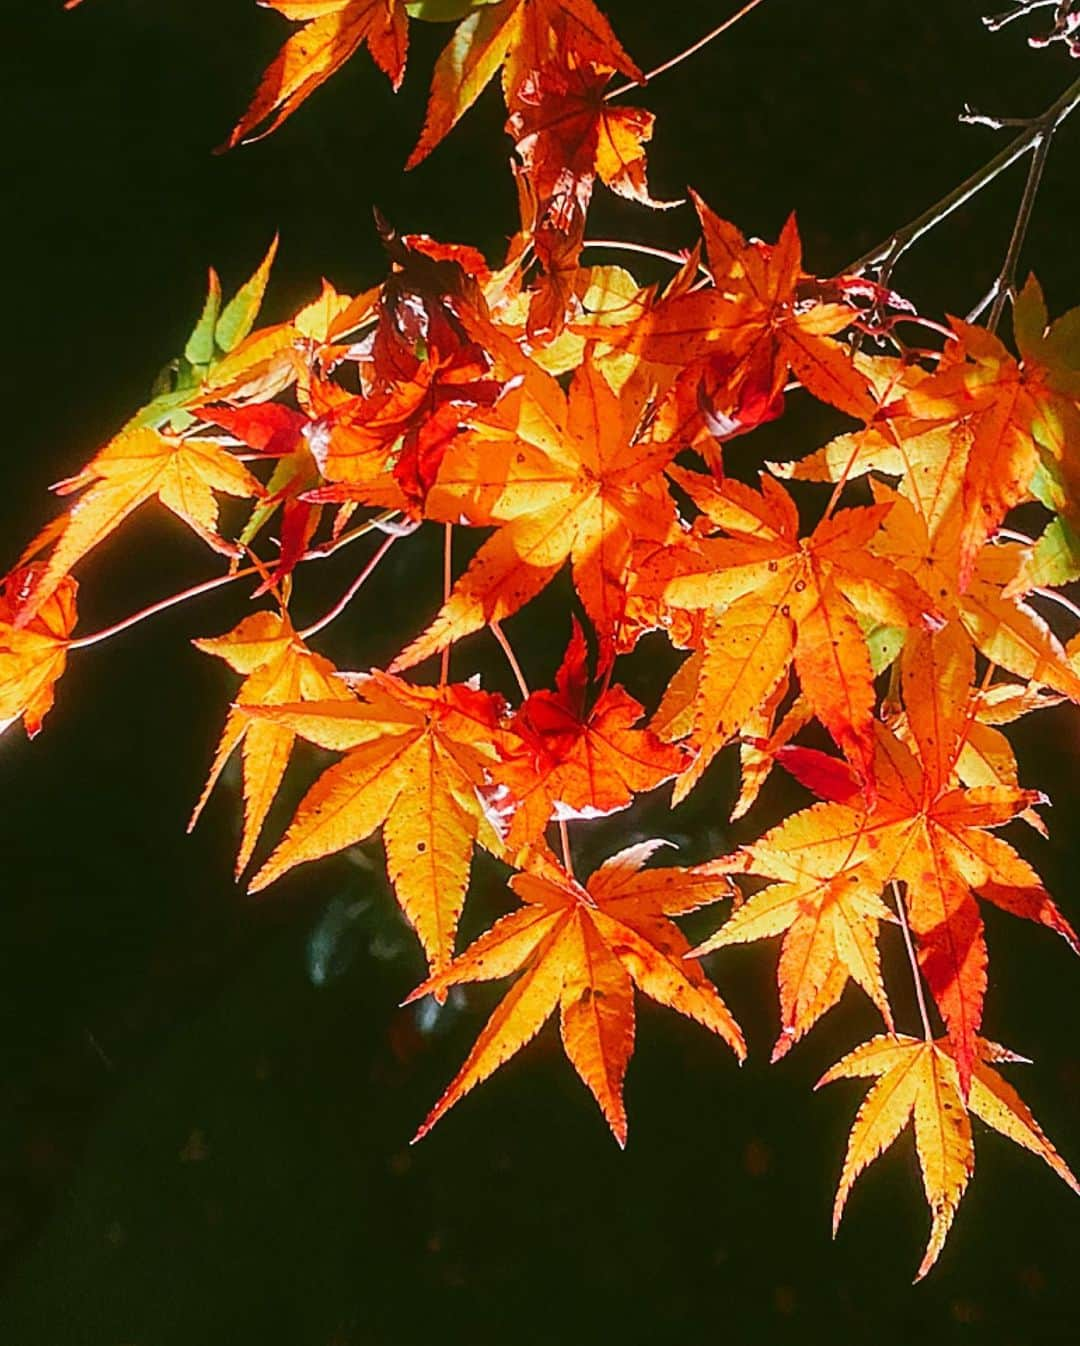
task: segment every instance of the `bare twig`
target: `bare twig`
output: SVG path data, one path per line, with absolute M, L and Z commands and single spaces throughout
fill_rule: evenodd
M 886 283 L 899 259 L 917 240 L 937 226 L 957 209 L 975 196 L 1010 166 L 1053 134 L 1080 103 L 1080 79 L 1078 79 L 1047 109 L 995 156 L 945 196 L 909 223 L 843 268 L 843 274 L 856 274 L 874 266 L 878 266 L 882 283 Z
M 1053 135 L 1053 129 L 1048 129 L 1036 142 L 1033 156 L 1005 258 L 995 282 L 996 290 L 986 325 L 989 331 L 995 332 L 1003 312 L 1006 300 L 1015 291 L 1016 275 L 1020 254 L 1030 222 L 1036 198 L 1046 164 Z

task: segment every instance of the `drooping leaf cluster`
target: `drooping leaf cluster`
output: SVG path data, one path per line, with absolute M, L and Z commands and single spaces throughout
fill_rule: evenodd
M 241 751 L 245 818 L 237 874 L 262 852 L 250 888 L 381 833 L 389 878 L 430 968 L 412 998 L 479 981 L 515 978 L 420 1134 L 538 1032 L 557 1007 L 565 1052 L 624 1144 L 623 1080 L 633 1046 L 635 989 L 718 1033 L 741 1059 L 744 1036 L 698 960 L 724 946 L 778 936 L 779 1059 L 856 983 L 877 1009 L 885 1029 L 824 1075 L 876 1078 L 853 1127 L 837 1200 L 837 1219 L 853 1179 L 911 1120 L 934 1224 L 919 1276 L 935 1261 L 973 1167 L 970 1114 L 1035 1152 L 1075 1188 L 1076 1181 L 996 1065 L 1019 1058 L 982 1037 L 989 953 L 981 914 L 986 903 L 1047 927 L 1078 949 L 1076 936 L 1028 861 L 998 830 L 1015 820 L 1044 833 L 1039 790 L 1024 787 L 1005 726 L 1063 700 L 1080 702 L 1080 636 L 1064 644 L 1032 601 L 1080 577 L 1080 307 L 1052 320 L 1033 276 L 1013 298 L 1013 345 L 969 321 L 924 319 L 881 278 L 807 271 L 794 216 L 773 243 L 748 239 L 695 194 L 698 236 L 666 285 L 640 285 L 624 266 L 583 263 L 586 215 L 596 182 L 653 208 L 644 168 L 652 116 L 613 99 L 612 79 L 644 80 L 592 1 L 267 0 L 296 27 L 228 141 L 273 129 L 362 46 L 397 85 L 405 65 L 409 17 L 460 20 L 435 70 L 427 119 L 410 164 L 431 152 L 498 73 L 515 153 L 521 224 L 501 259 L 380 224 L 388 272 L 362 295 L 323 291 L 285 323 L 256 327 L 275 247 L 228 304 L 213 270 L 203 310 L 166 386 L 58 492 L 71 503 L 18 558 L 0 590 L 0 722 L 38 732 L 70 653 L 110 633 L 74 638 L 77 581 L 103 539 L 155 499 L 228 561 L 219 583 L 251 579 L 257 604 L 232 630 L 194 642 L 241 677 L 196 818 L 231 754 Z M 741 819 L 778 763 L 819 799 L 723 857 L 689 868 L 651 864 L 662 839 L 624 848 L 583 881 L 574 874 L 566 824 L 611 814 L 673 781 L 673 803 L 709 786 L 708 765 L 723 750 L 739 752 L 741 793 L 714 808 Z M 337 670 L 314 644 L 386 552 L 423 528 L 443 531 L 447 567 L 444 602 L 386 669 Z M 577 600 L 554 688 L 530 689 L 501 627 L 568 566 Z M 289 604 L 308 564 L 363 537 L 382 539 L 335 610 L 309 629 L 296 629 Z M 456 936 L 477 845 L 509 867 L 514 909 L 462 952 Z M 313 783 L 277 845 L 261 846 L 262 831 L 298 737 L 339 755 Z M 646 709 L 618 682 L 618 665 L 657 630 L 683 658 L 657 706 Z M 908 941 L 924 1020 L 922 1038 L 898 1034 L 879 949 L 882 938 Z M 448 670 L 466 665 L 473 642 L 495 637 L 507 652 L 521 689 L 517 705 Z M 809 396 L 836 410 L 849 427 L 826 444 L 799 444 L 796 404 Z M 762 463 L 751 432 L 785 414 L 795 423 L 790 461 Z M 696 950 L 674 918 L 725 901 L 731 913 Z M 480 530 L 484 541 L 459 575 L 451 571 L 455 529 Z M 1037 504 L 1046 526 L 1034 541 L 1009 528 L 1011 510 Z M 220 494 L 250 502 L 243 526 L 225 535 L 217 513 Z M 937 336 L 930 349 L 901 341 L 908 328 Z

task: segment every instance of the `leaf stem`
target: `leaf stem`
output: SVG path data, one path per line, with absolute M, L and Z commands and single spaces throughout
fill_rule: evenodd
M 148 618 L 190 599 L 223 586 L 235 580 L 258 573 L 259 567 L 253 565 L 211 579 L 174 594 L 136 612 L 110 626 L 71 641 L 67 647 L 68 651 L 87 648 L 114 636 Z
M 688 258 L 672 251 L 634 242 L 608 239 L 585 239 L 581 245 L 583 249 L 601 247 L 637 253 L 667 261 L 677 266 L 682 266 Z
M 390 534 L 384 540 L 367 564 L 357 576 L 338 602 L 320 619 L 297 633 L 301 639 L 306 640 L 323 629 L 338 617 L 363 585 L 398 538 L 398 534 Z
M 879 264 L 882 283 L 886 283 L 900 257 L 921 237 L 929 232 L 1025 154 L 1051 135 L 1080 104 L 1080 79 L 1078 79 L 1042 114 L 1034 119 L 1027 127 L 995 156 L 923 213 L 845 267 L 842 274 L 856 274 Z
M 492 633 L 502 649 L 505 655 L 523 698 L 527 699 L 530 694 L 529 687 L 513 650 L 498 621 L 492 620 L 489 624 Z
M 443 602 L 444 608 L 449 599 L 453 583 L 452 552 L 453 525 L 448 522 L 444 526 L 443 571 Z M 445 686 L 448 680 L 451 643 L 445 646 L 441 652 L 440 661 L 440 675 L 439 686 Z
M 260 562 L 250 566 L 212 578 L 156 602 L 107 627 L 71 641 L 66 648 L 70 651 L 87 648 L 112 637 L 150 617 L 181 603 L 234 581 L 257 573 L 265 577 L 265 568 Z M 387 511 L 366 521 L 327 547 L 309 550 L 300 558 L 301 562 L 328 557 L 358 538 L 392 520 L 399 511 Z
M 566 820 L 559 817 L 558 827 L 564 867 L 569 876 L 574 877 L 573 863 Z
M 732 27 L 760 4 L 763 0 L 750 0 L 738 11 L 693 44 L 662 64 L 645 73 L 643 82 L 647 83 L 676 66 Z M 629 81 L 605 93 L 605 99 L 610 101 L 640 87 L 636 81 Z
M 907 918 L 905 905 L 896 879 L 890 881 L 898 917 L 908 958 L 912 971 L 917 1002 L 926 1042 L 932 1042 L 933 1038 L 921 976 Z

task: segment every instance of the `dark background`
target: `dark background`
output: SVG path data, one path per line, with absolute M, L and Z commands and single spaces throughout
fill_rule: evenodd
M 908 1133 L 857 1187 L 835 1246 L 828 1212 L 859 1085 L 809 1092 L 820 1071 L 876 1025 L 857 990 L 780 1066 L 766 1065 L 776 1025 L 773 947 L 729 950 L 710 967 L 752 1042 L 745 1069 L 698 1027 L 639 1001 L 639 1047 L 629 1073 L 630 1147 L 620 1154 L 550 1030 L 412 1150 L 408 1138 L 459 1063 L 493 999 L 488 987 L 431 1018 L 394 1008 L 421 975 L 421 958 L 386 889 L 377 844 L 301 871 L 253 902 L 230 880 L 239 816 L 236 773 L 228 774 L 196 834 L 183 835 L 236 680 L 187 641 L 228 629 L 248 608 L 227 591 L 161 617 L 73 660 L 43 735 L 31 745 L 15 727 L 0 741 L 1 948 L 0 1341 L 30 1346 L 192 1346 L 196 1343 L 643 1342 L 1061 1342 L 1075 1340 L 1076 1201 L 1042 1164 L 977 1126 L 978 1172 L 929 1283 L 909 1287 L 929 1225 Z M 4 17 L 6 425 L 1 569 L 56 508 L 45 488 L 80 467 L 144 398 L 157 369 L 179 350 L 201 304 L 208 262 L 235 288 L 279 229 L 283 240 L 266 316 L 279 319 L 315 293 L 320 273 L 351 293 L 383 273 L 370 219 L 374 202 L 401 228 L 479 244 L 495 260 L 514 224 L 500 102 L 493 90 L 415 174 L 400 169 L 419 129 L 431 61 L 451 30 L 416 25 L 402 96 L 361 55 L 268 142 L 213 158 L 287 27 L 246 0 L 92 0 L 72 15 L 43 0 Z M 660 118 L 650 162 L 654 195 L 669 198 L 693 183 L 720 213 L 768 239 L 797 208 L 809 268 L 833 272 L 943 194 L 994 152 L 1003 134 L 956 124 L 961 103 L 1012 116 L 1037 113 L 1080 72 L 1061 50 L 1029 52 L 1021 25 L 991 37 L 978 21 L 983 4 L 770 1 L 645 96 Z M 1068 1159 L 1079 1161 L 1075 969 L 1061 941 L 991 911 L 987 1031 L 1038 1061 L 1010 1073 Z M 896 279 L 927 313 L 965 312 L 986 288 L 1004 253 L 1024 172 L 1019 166 L 905 259 Z M 149 508 L 82 567 L 82 632 L 209 575 L 212 560 L 180 526 Z M 689 863 L 753 835 L 798 801 L 775 782 L 746 824 L 726 830 L 734 773 L 727 753 L 688 803 L 669 819 L 662 799 L 574 834 L 583 868 L 645 833 L 674 837 Z M 348 668 L 386 661 L 436 606 L 438 536 L 398 550 L 321 648 Z M 1020 841 L 1075 920 L 1077 713 L 1063 708 L 1020 728 L 1025 778 L 1056 797 L 1053 841 Z M 1080 117 L 1055 144 L 1024 258 L 1044 280 L 1053 313 L 1080 301 Z M 643 67 L 659 63 L 717 21 L 715 6 L 609 0 L 614 28 Z M 656 216 L 599 194 L 589 232 L 682 246 L 694 236 L 689 210 Z M 565 636 L 567 591 L 554 591 L 508 627 L 536 681 L 549 676 Z M 824 412 L 787 417 L 744 450 L 782 457 L 814 447 L 834 428 Z M 346 585 L 360 552 L 337 558 L 301 582 L 298 621 L 316 617 Z M 497 866 L 479 862 L 465 935 L 506 908 Z M 455 669 L 511 690 L 483 635 L 455 654 Z M 886 966 L 904 1028 L 915 1024 L 897 940 L 887 935 Z M 668 666 L 652 643 L 627 677 L 651 696 Z M 272 833 L 319 763 L 302 752 Z

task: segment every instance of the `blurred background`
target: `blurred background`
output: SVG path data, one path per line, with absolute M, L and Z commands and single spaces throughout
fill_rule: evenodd
M 318 1346 L 583 1341 L 1048 1343 L 1080 1340 L 1074 1285 L 1080 1205 L 1045 1167 L 979 1127 L 977 1173 L 937 1269 L 911 1288 L 929 1224 L 909 1133 L 857 1186 L 835 1245 L 828 1216 L 859 1084 L 810 1092 L 822 1070 L 877 1025 L 857 990 L 781 1065 L 766 1064 L 776 1029 L 774 946 L 727 949 L 709 967 L 752 1044 L 745 1068 L 699 1027 L 639 1000 L 638 1048 L 628 1076 L 630 1147 L 620 1154 L 550 1029 L 413 1149 L 407 1141 L 466 1053 L 498 990 L 397 1010 L 423 972 L 419 949 L 392 903 L 377 842 L 308 868 L 250 900 L 231 878 L 240 814 L 237 772 L 227 772 L 197 832 L 183 834 L 237 680 L 189 639 L 227 630 L 249 609 L 228 590 L 161 616 L 73 660 L 41 738 L 28 745 L 20 727 L 0 738 L 0 1073 L 0 1340 L 13 1346 L 179 1346 L 256 1341 Z M 1 570 L 57 508 L 45 488 L 79 468 L 142 401 L 196 319 L 211 262 L 232 289 L 251 272 L 276 229 L 283 240 L 264 318 L 278 320 L 316 293 L 320 274 L 350 293 L 382 277 L 372 205 L 404 229 L 477 244 L 496 260 L 515 224 L 501 102 L 490 89 L 449 140 L 410 176 L 400 170 L 420 128 L 431 65 L 450 29 L 414 23 L 406 84 L 399 97 L 362 54 L 267 142 L 214 157 L 289 26 L 247 0 L 91 0 L 71 15 L 45 0 L 4 19 L 6 403 Z M 1038 113 L 1080 72 L 1061 47 L 1033 53 L 1023 39 L 1047 11 L 992 36 L 981 26 L 982 0 L 919 5 L 768 0 L 743 23 L 644 94 L 659 119 L 649 163 L 653 195 L 669 199 L 693 184 L 718 212 L 768 240 L 797 209 L 808 269 L 833 273 L 956 185 L 1010 134 L 956 123 L 963 103 L 1007 117 Z M 1080 1163 L 1076 969 L 1060 940 L 989 910 L 988 1034 L 1036 1060 L 1009 1073 L 1066 1158 Z M 626 815 L 572 829 L 582 870 L 641 836 L 664 834 L 691 864 L 750 838 L 803 800 L 795 785 L 774 780 L 747 821 L 727 827 L 735 780 L 730 751 L 674 815 L 661 792 Z M 906 257 L 893 281 L 930 315 L 967 312 L 999 269 L 1023 184 L 1019 165 Z M 147 508 L 81 569 L 83 632 L 212 574 L 212 557 L 162 511 Z M 384 663 L 424 624 L 437 605 L 439 534 L 393 550 L 364 595 L 318 646 L 345 668 Z M 1020 845 L 1076 920 L 1078 715 L 1065 707 L 1017 727 L 1024 778 L 1056 800 L 1049 843 L 1024 832 Z M 1025 252 L 1056 314 L 1080 301 L 1080 116 L 1055 143 Z M 718 21 L 714 4 L 608 0 L 612 26 L 643 68 L 658 64 Z M 556 587 L 506 627 L 535 683 L 550 678 L 566 638 L 569 590 Z M 597 191 L 589 233 L 681 247 L 695 236 L 690 208 L 654 215 Z M 828 409 L 798 409 L 731 451 L 734 471 L 815 448 L 836 427 Z M 361 554 L 353 549 L 300 580 L 298 620 L 313 620 L 344 590 Z M 478 860 L 463 938 L 509 907 L 499 866 Z M 512 692 L 494 643 L 481 634 L 454 651 L 454 672 Z M 632 691 L 651 702 L 671 667 L 662 642 L 650 642 L 624 672 Z M 886 969 L 903 1029 L 916 1023 L 899 941 L 887 936 Z M 322 761 L 302 751 L 268 829 L 274 836 Z

